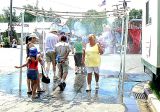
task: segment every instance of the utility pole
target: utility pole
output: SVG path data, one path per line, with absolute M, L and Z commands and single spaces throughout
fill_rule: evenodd
M 119 86 L 120 88 L 119 87 L 120 96 L 119 100 L 121 104 L 124 104 L 124 99 L 123 101 L 124 93 L 124 86 L 125 78 L 127 77 L 126 74 L 126 67 L 125 69 L 126 61 L 127 46 L 128 30 L 128 14 L 127 9 L 128 11 L 127 6 L 127 2 L 131 2 L 129 1 L 128 1 L 122 0 L 124 1 L 120 1 L 118 2 L 123 2 L 123 8 L 124 12 L 123 10 L 122 25 L 122 39 L 121 44 L 122 46 L 121 51 L 121 55 L 122 67 L 121 65 L 122 69 L 122 72 L 119 80 L 120 84 Z
M 36 2 L 36 8 L 38 11 L 38 7 L 39 1 L 38 0 Z M 37 13 L 36 11 L 36 23 L 38 22 L 38 18 Z M 37 25 L 38 24 L 36 24 L 36 25 Z

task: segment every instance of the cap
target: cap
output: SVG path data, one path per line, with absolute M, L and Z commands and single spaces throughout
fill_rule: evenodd
M 50 28 L 50 32 L 54 31 L 58 32 L 58 30 L 57 26 L 53 26 L 51 27 Z
M 33 34 L 30 34 L 29 38 L 30 36 L 30 38 L 34 37 L 38 39 L 38 37 L 35 33 L 31 33 Z
M 38 53 L 37 48 L 35 47 L 31 47 L 29 50 L 29 56 L 36 56 Z

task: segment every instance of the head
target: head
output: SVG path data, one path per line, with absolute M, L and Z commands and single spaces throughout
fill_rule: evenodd
M 96 36 L 93 34 L 89 34 L 88 39 L 90 44 L 95 44 L 96 42 Z
M 29 50 L 29 57 L 36 57 L 38 53 L 37 48 L 35 47 L 31 47 Z
M 26 43 L 27 45 L 29 41 L 30 42 L 32 38 L 29 37 L 31 36 L 26 36 Z
M 62 35 L 64 36 L 61 36 L 61 41 L 66 42 L 67 39 L 66 36 Z
M 30 34 L 30 35 L 28 40 L 32 42 L 32 43 L 36 42 L 36 41 L 38 38 L 36 34 L 34 33 Z
M 58 32 L 59 31 L 55 28 L 50 28 L 50 33 L 57 34 Z
M 63 35 L 65 35 L 65 32 L 60 32 L 61 37 Z

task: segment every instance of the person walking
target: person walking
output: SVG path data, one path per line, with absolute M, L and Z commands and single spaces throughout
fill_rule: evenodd
M 51 28 L 49 33 L 46 35 L 45 44 L 45 52 L 47 65 L 46 68 L 46 75 L 48 76 L 50 68 L 50 64 L 52 63 L 53 71 L 53 80 L 59 79 L 58 78 L 56 75 L 56 60 L 55 62 L 56 57 L 55 50 L 55 46 L 58 42 L 58 35 L 57 37 L 58 30 L 53 28 Z
M 58 69 L 59 70 L 58 73 L 61 81 L 59 87 L 60 85 L 60 89 L 63 91 L 65 87 L 64 88 L 66 78 L 68 74 L 69 65 L 68 56 L 70 51 L 69 44 L 66 42 L 67 40 L 66 36 L 61 36 L 61 40 L 60 42 L 56 44 L 55 49 L 56 54 L 56 58 Z
M 83 50 L 82 49 L 83 45 L 82 42 L 82 38 L 81 37 L 77 37 L 77 41 L 74 43 L 74 47 L 75 51 L 74 49 L 74 54 L 75 68 L 75 74 L 80 73 L 81 73 L 82 69 L 82 61 L 81 63 L 82 58 L 82 54 Z
M 95 88 L 98 89 L 99 87 L 99 83 L 98 85 L 99 79 L 99 68 L 101 61 L 100 55 L 103 54 L 103 51 L 101 47 L 97 42 L 96 44 L 96 36 L 94 34 L 90 34 L 88 37 L 89 39 L 89 43 L 87 43 L 85 48 L 83 50 L 82 63 L 84 63 L 87 70 L 87 86 L 86 91 L 90 91 L 91 89 L 91 83 L 92 77 L 92 73 L 94 73 L 95 77 L 96 84 Z
M 40 64 L 43 65 L 43 62 L 40 56 L 39 54 L 38 56 L 38 52 L 36 47 L 32 47 L 30 48 L 29 49 L 29 57 L 27 59 L 26 63 L 21 66 L 15 66 L 15 68 L 21 68 L 27 66 L 27 79 L 31 80 L 32 95 L 32 99 L 34 99 L 38 98 L 36 95 L 36 91 L 37 89 L 39 76 L 38 75 L 38 62 L 42 63 Z

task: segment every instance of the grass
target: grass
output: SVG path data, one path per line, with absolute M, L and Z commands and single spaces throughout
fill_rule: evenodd
M 158 91 L 158 90 L 153 82 L 151 82 L 149 83 L 150 87 L 150 88 L 154 94 L 155 94 L 159 101 L 160 99 L 160 91 Z

